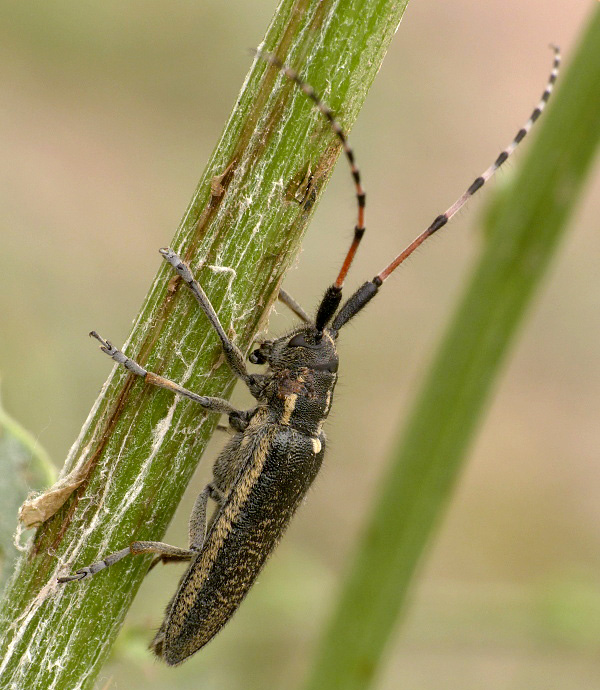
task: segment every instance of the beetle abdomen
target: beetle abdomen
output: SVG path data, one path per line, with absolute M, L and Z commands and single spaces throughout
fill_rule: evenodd
M 251 586 L 285 529 L 320 467 L 324 451 L 324 434 L 315 439 L 280 425 L 265 425 L 255 437 L 250 457 L 216 516 L 200 552 L 182 578 L 177 593 L 169 606 L 165 620 L 152 645 L 155 652 L 169 664 L 178 664 L 208 642 L 232 616 Z

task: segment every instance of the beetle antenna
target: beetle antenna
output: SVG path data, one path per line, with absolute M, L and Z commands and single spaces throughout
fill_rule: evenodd
M 519 143 L 523 140 L 543 111 L 552 91 L 558 75 L 561 59 L 560 49 L 556 46 L 551 46 L 554 51 L 553 67 L 545 89 L 539 102 L 526 123 L 519 131 L 508 147 L 503 150 L 497 158 L 468 188 L 443 214 L 438 215 L 426 230 L 419 235 L 387 266 L 370 281 L 362 285 L 345 303 L 335 318 L 332 324 L 332 330 L 337 331 L 360 311 L 375 295 L 382 284 L 396 268 L 400 266 L 422 243 L 445 225 L 466 203 L 494 174 L 504 163 L 515 150 Z
M 350 268 L 359 245 L 365 232 L 365 213 L 366 195 L 361 183 L 360 172 L 355 162 L 354 154 L 346 135 L 331 109 L 320 97 L 315 91 L 296 71 L 289 67 L 271 52 L 253 51 L 260 58 L 274 66 L 297 85 L 329 122 L 331 128 L 341 143 L 344 152 L 349 164 L 351 173 L 354 183 L 357 202 L 357 219 L 353 239 L 336 280 L 328 289 L 320 304 L 315 321 L 317 330 L 321 331 L 333 316 L 341 301 L 341 293 L 345 279 Z

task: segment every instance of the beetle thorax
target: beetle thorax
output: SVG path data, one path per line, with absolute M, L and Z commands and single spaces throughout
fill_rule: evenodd
M 286 425 L 313 436 L 320 434 L 322 424 L 330 410 L 333 392 L 337 378 L 338 358 L 334 337 L 326 330 L 319 334 L 313 326 L 305 325 L 284 336 L 272 341 L 265 341 L 251 356 L 252 362 L 269 364 L 268 383 L 265 390 L 266 401 L 273 414 L 275 423 Z

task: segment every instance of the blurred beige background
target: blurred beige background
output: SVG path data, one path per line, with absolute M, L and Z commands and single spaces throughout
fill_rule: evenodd
M 158 266 L 157 248 L 169 242 L 251 63 L 246 48 L 259 44 L 276 2 L 203 2 L 3 1 L 0 25 L 0 372 L 5 406 L 61 464 L 110 368 L 86 335 L 92 327 L 121 344 Z M 595 173 L 566 240 L 519 337 L 442 528 L 421 571 L 407 617 L 392 644 L 379 688 L 486 690 L 600 688 L 600 513 L 599 336 L 600 176 Z M 100 678 L 115 688 L 245 689 L 294 687 L 302 676 L 374 490 L 395 430 L 415 393 L 481 242 L 479 221 L 486 202 L 519 164 L 519 153 L 491 186 L 398 274 L 343 338 L 341 380 L 327 430 L 330 442 L 325 469 L 277 553 L 235 619 L 208 648 L 178 669 L 162 668 L 144 651 L 179 575 L 175 566 L 154 572 L 144 584 L 112 661 Z M 354 285 L 369 277 L 443 209 L 490 163 L 526 119 L 542 90 L 551 65 L 550 41 L 561 44 L 567 59 L 592 2 L 413 0 L 352 135 L 368 194 L 368 234 L 350 279 Z M 306 239 L 304 252 L 285 286 L 310 307 L 334 276 L 354 223 L 353 190 L 341 162 Z M 185 544 L 186 522 L 195 493 L 205 484 L 221 438 L 201 466 L 166 540 Z M 274 315 L 272 329 L 287 327 L 287 316 Z

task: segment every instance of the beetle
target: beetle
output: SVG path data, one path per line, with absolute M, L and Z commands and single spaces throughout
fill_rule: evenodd
M 371 280 L 364 283 L 342 304 L 342 287 L 365 231 L 364 216 L 366 198 L 348 139 L 330 109 L 296 72 L 269 53 L 257 54 L 296 83 L 330 123 L 345 152 L 354 182 L 358 212 L 354 237 L 335 282 L 326 291 L 318 307 L 315 318 L 311 319 L 291 296 L 281 290 L 279 297 L 303 322 L 284 336 L 263 342 L 248 356 L 251 363 L 267 365 L 267 373 L 249 374 L 242 351 L 228 337 L 202 287 L 175 251 L 167 247 L 159 251 L 189 288 L 220 339 L 226 361 L 237 377 L 243 381 L 257 402 L 251 410 L 237 410 L 227 400 L 199 395 L 147 370 L 93 331 L 90 335 L 100 342 L 101 350 L 132 373 L 144 378 L 146 382 L 166 389 L 199 403 L 205 410 L 226 415 L 234 434 L 214 463 L 212 480 L 197 497 L 190 519 L 190 542 L 188 550 L 155 541 L 138 541 L 96 563 L 58 579 L 61 584 L 86 578 L 130 555 L 156 553 L 155 561 L 190 561 L 167 608 L 163 622 L 150 646 L 154 653 L 169 665 L 178 665 L 210 641 L 233 615 L 282 535 L 322 465 L 326 443 L 322 427 L 330 411 L 339 362 L 336 344 L 340 330 L 370 302 L 387 278 L 424 241 L 444 226 L 507 160 L 541 114 L 551 94 L 560 66 L 560 50 L 555 46 L 552 72 L 538 104 L 510 144 L 449 208 Z M 207 520 L 208 499 L 217 503 L 213 516 Z

